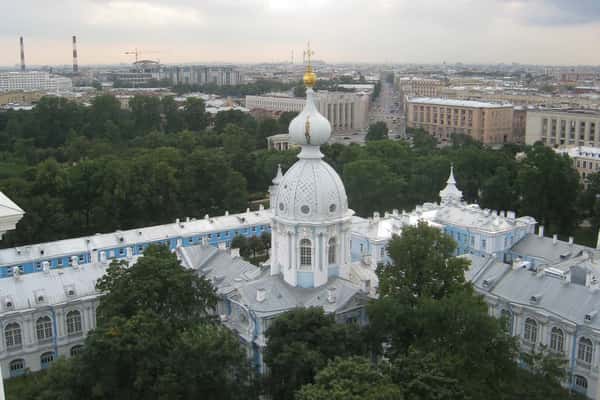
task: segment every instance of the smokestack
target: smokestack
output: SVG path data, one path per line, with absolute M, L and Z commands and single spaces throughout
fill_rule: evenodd
M 21 67 L 21 71 L 25 71 L 26 67 L 25 68 L 25 63 L 24 44 L 23 38 L 21 35 L 20 40 L 20 55 Z
M 73 73 L 78 73 L 78 58 L 77 49 L 76 36 L 72 36 L 73 54 Z

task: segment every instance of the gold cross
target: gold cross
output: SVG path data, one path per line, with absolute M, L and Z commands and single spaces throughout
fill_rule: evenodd
M 310 66 L 311 64 L 311 57 L 316 53 L 310 49 L 310 40 L 307 44 L 307 50 L 304 51 L 304 56 L 307 61 L 307 65 Z

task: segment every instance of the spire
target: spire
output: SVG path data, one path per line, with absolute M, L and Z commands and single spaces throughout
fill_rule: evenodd
M 303 79 L 304 83 L 307 88 L 311 88 L 315 85 L 317 77 L 313 70 L 311 62 L 311 58 L 315 53 L 311 50 L 310 45 L 310 41 L 307 44 L 307 50 L 304 51 L 304 54 L 307 61 L 307 67 Z
M 455 179 L 453 171 L 453 164 L 451 164 L 450 174 L 447 183 L 446 187 L 442 190 L 441 190 L 439 194 L 442 204 L 459 203 L 462 199 L 462 192 L 457 188 Z
M 454 177 L 453 168 L 453 163 L 451 163 L 451 166 L 450 175 L 447 181 L 447 185 L 448 184 L 456 185 L 456 181 Z
M 276 175 L 272 181 L 273 185 L 279 185 L 281 181 L 283 178 L 283 176 L 281 168 L 281 164 L 278 164 L 277 172 Z
M 315 95 L 313 89 L 317 79 L 312 67 L 311 58 L 314 53 L 310 47 L 310 43 L 308 43 L 307 49 L 304 53 L 307 63 L 307 67 L 303 79 L 306 89 L 306 103 L 301 113 L 290 122 L 289 129 L 289 133 L 290 141 L 301 146 L 302 150 L 298 156 L 299 159 L 318 158 L 322 158 L 323 156 L 319 149 L 320 145 L 324 144 L 328 141 L 331 134 L 331 126 L 328 120 L 319 112 L 315 102 Z

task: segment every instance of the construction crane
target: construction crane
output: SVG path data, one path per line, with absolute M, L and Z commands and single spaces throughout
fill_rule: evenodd
M 142 51 L 135 48 L 136 49 L 132 51 L 128 51 L 124 52 L 124 54 L 129 55 L 133 55 L 135 56 L 135 60 L 136 64 L 139 60 L 139 58 L 142 54 Z M 145 54 L 152 53 L 159 53 L 155 51 L 144 51 L 143 53 Z

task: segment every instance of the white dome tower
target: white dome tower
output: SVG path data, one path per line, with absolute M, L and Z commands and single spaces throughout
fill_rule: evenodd
M 278 181 L 276 193 L 271 204 L 273 210 L 272 227 L 271 275 L 282 274 L 284 280 L 290 285 L 305 288 L 316 287 L 326 284 L 329 277 L 339 276 L 346 277 L 350 263 L 351 218 L 354 212 L 348 209 L 347 197 L 344 186 L 339 176 L 331 166 L 322 160 L 323 155 L 320 151 L 320 146 L 328 141 L 331 133 L 331 127 L 328 120 L 320 114 L 314 103 L 314 92 L 312 88 L 317 80 L 310 64 L 310 48 L 308 49 L 309 61 L 304 80 L 307 91 L 306 105 L 300 114 L 292 120 L 289 126 L 290 141 L 301 146 L 299 159 Z

